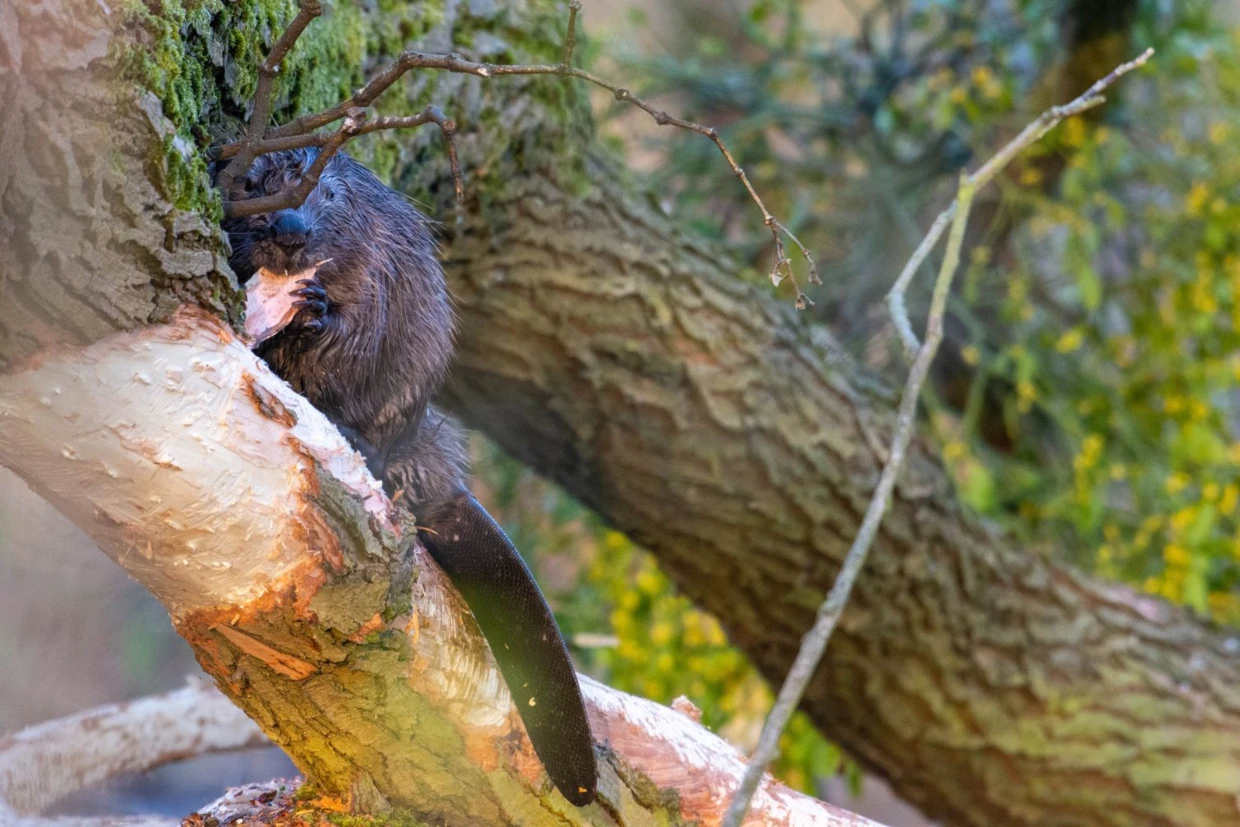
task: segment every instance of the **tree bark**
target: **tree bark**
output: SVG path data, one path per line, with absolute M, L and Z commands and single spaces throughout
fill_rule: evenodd
M 447 258 L 462 317 L 461 352 L 449 400 L 471 422 L 648 547 L 683 590 L 716 615 L 769 679 L 781 680 L 861 518 L 890 434 L 895 396 L 851 361 L 825 332 L 798 319 L 789 302 L 743 282 L 727 258 L 676 231 L 613 166 L 596 158 L 580 88 L 553 78 L 483 81 L 427 73 L 410 81 L 400 112 L 431 98 L 462 123 L 461 150 L 470 198 L 462 211 L 446 206 L 446 163 L 432 136 L 404 136 L 364 148 L 362 156 L 420 198 L 439 203 Z M 917 443 L 862 581 L 804 705 L 823 730 L 929 814 L 962 825 L 1225 825 L 1240 815 L 1240 637 L 1126 588 L 1085 578 L 969 520 L 955 504 L 947 478 L 927 445 Z M 53 154 L 39 174 L 69 180 L 51 212 L 38 174 L 0 173 L 6 220 L 0 239 L 6 286 L 49 270 L 50 297 L 26 286 L 11 317 L 1 317 L 6 364 L 17 365 L 50 344 L 92 342 L 107 332 L 168 317 L 171 296 L 221 303 L 220 266 L 211 224 L 171 208 L 145 149 L 188 125 L 168 122 L 119 92 L 101 103 L 69 83 L 78 74 L 61 72 L 18 83 L 24 106 L 0 114 L 0 159 Z M 558 59 L 563 10 L 548 0 L 522 4 L 442 3 L 442 21 L 422 38 L 423 49 L 458 48 L 480 59 Z M 111 164 L 56 143 L 39 101 L 48 94 L 88 101 L 94 128 L 116 138 Z M 100 20 L 55 33 L 36 25 L 26 54 L 53 55 L 41 38 L 90 41 Z M 79 214 L 91 217 L 77 256 L 66 257 L 47 228 L 68 231 Z M 222 91 L 205 97 L 203 119 L 219 118 L 235 89 L 222 69 Z M 100 247 L 117 261 L 59 289 L 96 252 Z M 340 77 L 349 68 L 324 64 L 301 77 Z M 8 8 L 24 26 L 39 14 Z M 38 209 L 40 222 L 13 219 Z M 110 306 L 131 293 L 123 313 Z

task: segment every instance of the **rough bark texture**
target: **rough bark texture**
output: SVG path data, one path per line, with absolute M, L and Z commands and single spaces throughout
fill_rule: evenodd
M 461 147 L 470 196 L 466 211 L 439 210 L 462 317 L 461 355 L 450 399 L 468 419 L 650 548 L 682 589 L 715 613 L 768 677 L 780 680 L 847 546 L 878 474 L 895 399 L 779 299 L 741 283 L 729 261 L 675 232 L 611 166 L 583 161 L 592 146 L 579 90 L 554 79 L 480 81 L 427 75 L 410 84 L 403 112 L 430 95 L 463 125 Z M 1163 603 L 1078 575 L 969 522 L 954 504 L 947 478 L 924 445 L 917 445 L 870 563 L 804 706 L 827 733 L 932 815 L 963 825 L 1231 825 L 1240 817 L 1240 640 L 1234 632 L 1214 630 Z M 132 99 L 111 98 L 91 124 L 115 123 L 130 175 L 83 179 L 64 140 L 50 141 L 37 103 L 43 94 L 93 100 L 59 75 L 15 83 L 29 105 L 0 113 L 0 190 L 6 218 L 0 249 L 6 293 L 18 279 L 11 262 L 74 271 L 24 218 L 44 196 L 33 182 L 18 188 L 9 159 L 54 152 L 45 174 L 69 175 L 62 206 L 39 225 L 66 230 L 77 213 L 99 216 L 81 245 L 124 236 L 124 260 L 97 272 L 100 295 L 163 295 L 176 283 L 209 296 L 217 259 L 204 257 L 200 275 L 169 283 L 179 252 L 210 233 L 166 234 L 195 219 L 173 215 L 155 195 L 126 201 L 117 192 L 157 193 L 132 160 L 145 154 L 123 135 L 162 140 Z M 558 57 L 559 7 L 548 0 L 510 4 L 444 2 L 444 21 L 421 46 L 441 50 L 454 40 L 471 57 L 496 60 Z M 433 200 L 449 189 L 434 138 L 404 136 L 362 154 L 414 193 Z M 24 301 L 50 329 L 75 330 L 74 343 L 157 316 L 159 301 L 135 301 L 121 318 L 57 292 Z M 11 321 L 2 341 L 9 362 L 63 336 Z M 0 30 L 29 26 L 41 11 L 0 9 Z M 85 23 L 65 34 L 33 29 L 36 44 L 91 30 Z
M 773 682 L 782 679 L 858 523 L 891 431 L 891 396 L 867 383 L 823 335 L 804 329 L 785 307 L 734 280 L 723 263 L 663 229 L 662 222 L 605 185 L 584 198 L 560 192 L 545 181 L 513 185 L 512 223 L 472 227 L 451 246 L 466 332 L 452 390 L 454 402 L 476 424 L 651 549 L 684 592 L 723 619 L 731 637 Z M 956 824 L 1101 825 L 1226 825 L 1240 819 L 1240 641 L 1234 633 L 1219 634 L 1160 601 L 1075 574 L 972 524 L 954 507 L 947 479 L 924 445 L 917 445 L 851 605 L 803 705 L 826 732 L 928 813 Z
M 11 2 L 0 4 L 0 232 L 0 370 L 52 344 L 86 344 L 108 333 L 165 319 L 184 301 L 219 308 L 218 294 L 236 284 L 220 252 L 218 228 L 201 215 L 174 209 L 164 191 L 170 159 L 190 148 L 162 150 L 172 143 L 172 129 L 154 96 L 115 80 L 115 48 L 105 4 L 79 0 L 53 0 L 31 4 Z

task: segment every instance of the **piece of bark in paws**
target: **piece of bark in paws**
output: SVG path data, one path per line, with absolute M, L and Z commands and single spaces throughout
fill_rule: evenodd
M 300 309 L 292 305 L 298 298 L 291 293 L 297 289 L 299 280 L 312 279 L 323 261 L 297 273 L 278 274 L 264 268 L 258 269 L 246 285 L 247 294 L 245 332 L 251 341 L 251 347 L 255 347 L 278 333 L 292 321 Z

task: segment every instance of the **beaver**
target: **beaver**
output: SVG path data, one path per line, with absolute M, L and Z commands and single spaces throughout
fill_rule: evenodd
M 465 598 L 491 648 L 534 747 L 555 786 L 573 803 L 583 807 L 595 798 L 597 774 L 593 743 L 575 670 L 553 616 L 530 571 L 505 533 L 470 493 L 468 459 L 463 432 L 455 422 L 430 404 L 447 375 L 454 348 L 454 316 L 429 219 L 357 161 L 339 152 L 328 161 L 317 185 L 300 208 L 224 220 L 232 249 L 230 264 L 240 280 L 248 281 L 260 267 L 278 274 L 300 273 L 318 263 L 312 278 L 301 279 L 293 291 L 297 312 L 288 326 L 256 347 L 256 354 L 331 420 L 359 452 L 393 501 L 415 513 L 422 543 Z M 224 195 L 234 201 L 278 193 L 296 184 L 318 154 L 316 148 L 277 152 L 259 157 Z

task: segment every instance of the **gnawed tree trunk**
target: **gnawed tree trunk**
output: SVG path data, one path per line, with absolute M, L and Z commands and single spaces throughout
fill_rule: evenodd
M 308 774 L 321 794 L 344 801 L 353 812 L 381 813 L 398 806 L 445 824 L 635 824 L 655 819 L 717 821 L 744 767 L 733 749 L 678 712 L 587 682 L 585 688 L 593 733 L 605 751 L 600 804 L 578 810 L 550 789 L 491 656 L 462 601 L 418 545 L 411 524 L 393 525 L 386 500 L 362 463 L 326 419 L 276 377 L 213 315 L 183 309 L 168 323 L 109 336 L 89 346 L 42 354 L 33 367 L 0 376 L 0 463 L 14 469 L 93 538 L 101 548 L 162 601 L 208 674 Z M 868 823 L 770 781 L 754 813 L 754 824 L 862 825 Z
M 439 210 L 462 315 L 462 353 L 451 398 L 468 419 L 652 549 L 680 587 L 716 614 L 769 678 L 780 679 L 860 520 L 890 429 L 893 397 L 847 359 L 826 334 L 799 321 L 786 302 L 738 282 L 733 265 L 676 232 L 604 163 L 593 163 L 580 89 L 553 79 L 486 82 L 422 75 L 411 82 L 402 112 L 431 97 L 463 123 L 462 154 L 471 199 L 459 219 L 446 205 Z M 826 732 L 930 814 L 968 825 L 1231 825 L 1240 814 L 1240 640 L 1128 589 L 1088 580 L 965 520 L 932 453 L 918 444 L 868 568 L 805 705 Z M 0 320 L 9 365 L 30 356 L 45 342 L 83 342 L 171 313 L 170 295 L 215 300 L 219 274 L 208 222 L 169 209 L 158 174 L 171 155 L 148 155 L 152 131 L 132 98 L 105 99 L 77 73 L 54 72 L 18 83 L 27 106 L 4 107 L 0 172 L 5 214 L 0 244 L 7 289 L 26 274 L 51 273 L 48 296 L 24 284 Z M 422 40 L 425 49 L 460 48 L 481 59 L 557 58 L 562 9 L 550 1 L 414 4 L 444 15 Z M 433 136 L 373 145 L 367 160 L 424 199 L 447 193 L 445 163 Z M 31 61 L 81 53 L 104 20 L 48 28 L 48 7 L 0 10 L 17 21 Z M 107 161 L 60 135 L 42 97 L 67 94 L 83 102 L 80 127 L 118 135 Z M 333 80 L 353 82 L 352 64 L 324 62 L 294 72 L 294 101 Z M 201 107 L 170 113 L 187 136 L 186 110 L 210 121 L 236 106 L 237 87 L 208 85 Z M 184 59 L 222 62 L 208 77 L 232 84 L 228 50 L 199 23 L 184 38 L 216 44 Z M 360 18 L 363 32 L 383 29 L 376 16 L 349 17 L 350 4 L 336 4 L 325 28 Z M 50 241 L 80 226 L 88 226 L 71 257 Z M 44 160 L 19 173 L 7 161 L 20 153 Z M 59 289 L 69 278 L 96 302 Z M 38 204 L 59 195 L 54 213 Z M 13 322 L 37 311 L 38 324 Z M 93 268 L 105 253 L 115 264 Z

